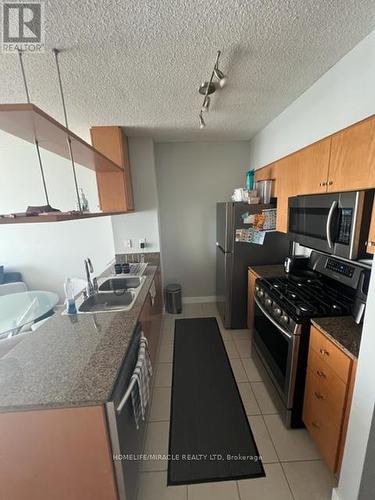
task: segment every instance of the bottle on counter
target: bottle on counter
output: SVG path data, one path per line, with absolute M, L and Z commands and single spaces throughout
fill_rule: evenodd
M 71 315 L 77 314 L 77 308 L 76 308 L 74 292 L 74 287 L 72 282 L 70 278 L 67 278 L 64 284 L 64 288 L 66 299 L 65 304 L 66 302 L 66 310 L 67 314 L 73 314 Z

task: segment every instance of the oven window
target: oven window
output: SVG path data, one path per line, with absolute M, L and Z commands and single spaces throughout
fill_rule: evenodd
M 288 367 L 289 341 L 285 337 L 273 323 L 267 319 L 267 318 L 256 304 L 255 309 L 254 323 L 255 327 L 263 346 L 267 350 L 266 357 L 272 359 L 272 365 L 276 365 L 276 371 L 273 366 L 270 366 L 276 378 L 282 378 L 282 387 L 284 384 L 287 373 Z
M 329 208 L 299 207 L 289 207 L 289 231 L 303 235 L 326 240 L 326 225 L 329 212 Z

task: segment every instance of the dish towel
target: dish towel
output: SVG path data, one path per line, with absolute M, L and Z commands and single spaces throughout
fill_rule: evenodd
M 150 382 L 152 375 L 152 367 L 147 344 L 147 340 L 143 337 L 140 342 L 140 346 L 138 356 L 138 360 L 135 369 L 131 378 L 132 383 L 134 380 L 133 388 L 131 394 L 133 407 L 134 417 L 137 429 L 139 429 L 139 423 L 141 419 L 145 421 L 146 410 L 150 397 Z
M 155 283 L 154 281 L 151 286 L 149 291 L 151 299 L 151 303 L 153 307 L 154 306 L 156 294 L 156 290 Z

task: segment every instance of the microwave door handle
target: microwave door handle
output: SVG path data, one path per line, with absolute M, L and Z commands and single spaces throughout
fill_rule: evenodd
M 336 209 L 338 205 L 338 201 L 333 201 L 328 214 L 326 226 L 326 235 L 329 248 L 332 249 L 334 244 L 332 240 L 332 226 L 333 216 Z

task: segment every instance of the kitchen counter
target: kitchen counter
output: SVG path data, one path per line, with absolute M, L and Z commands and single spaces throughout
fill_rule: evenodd
M 145 272 L 146 280 L 131 311 L 62 316 L 60 310 L 34 333 L 24 335 L 11 350 L 0 358 L 0 412 L 41 408 L 49 408 L 101 404 L 109 400 L 121 366 L 127 351 L 128 345 L 138 320 L 153 279 L 157 270 L 157 266 L 148 266 Z
M 285 276 L 284 266 L 281 264 L 277 264 L 275 265 L 268 265 L 250 266 L 249 269 L 262 278 L 273 277 Z
M 358 358 L 361 339 L 362 326 L 356 324 L 351 316 L 346 316 L 344 317 L 316 318 L 311 320 L 312 324 L 319 329 L 331 340 L 349 356 L 354 359 Z

